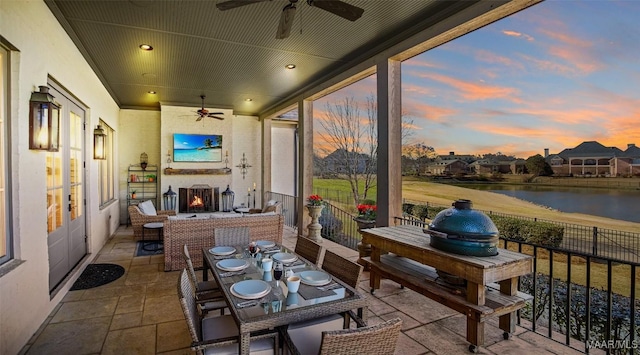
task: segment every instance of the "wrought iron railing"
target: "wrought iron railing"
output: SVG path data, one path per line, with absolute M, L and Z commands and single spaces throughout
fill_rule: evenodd
M 297 202 L 297 197 L 289 195 L 267 191 L 265 194 L 265 200 L 273 200 L 280 201 L 282 205 L 282 213 L 284 214 L 285 218 L 284 224 L 292 228 L 297 228 L 297 223 L 298 213 L 296 208 Z
M 640 233 L 636 233 L 602 228 L 595 226 L 588 226 L 559 222 L 531 217 L 526 217 L 492 211 L 480 210 L 486 214 L 547 223 L 563 227 L 564 231 L 563 239 L 560 248 L 565 250 L 588 255 L 599 258 L 609 258 L 615 261 L 635 263 L 640 263 Z M 448 208 L 450 206 L 435 204 L 430 202 L 405 200 L 405 203 L 428 205 L 434 207 Z M 435 216 L 427 216 L 432 219 Z

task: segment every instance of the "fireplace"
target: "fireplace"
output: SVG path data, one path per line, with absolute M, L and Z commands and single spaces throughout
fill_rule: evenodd
M 219 210 L 219 187 L 211 187 L 205 184 L 203 185 L 194 185 L 189 188 L 179 188 L 179 213 L 190 213 L 213 212 Z

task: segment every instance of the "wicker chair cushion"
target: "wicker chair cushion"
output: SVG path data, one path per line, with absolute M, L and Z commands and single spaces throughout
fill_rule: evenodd
M 139 204 L 138 207 L 141 213 L 145 215 L 153 215 L 153 216 L 157 215 L 157 212 L 151 200 L 147 200 Z
M 223 316 L 209 317 L 202 319 L 202 331 L 204 340 L 216 339 L 239 336 L 239 332 L 236 324 L 231 315 L 225 315 Z M 274 346 L 273 339 L 267 338 L 263 339 L 250 340 L 250 354 L 267 355 L 273 355 L 274 351 Z M 238 354 L 238 344 L 229 344 L 219 347 L 206 349 L 205 354 L 223 354 L 225 355 Z
M 291 324 L 289 326 L 287 330 L 288 335 L 300 354 L 319 354 L 321 343 L 321 335 L 323 331 L 338 330 L 343 329 L 344 319 L 341 315 L 336 314 Z

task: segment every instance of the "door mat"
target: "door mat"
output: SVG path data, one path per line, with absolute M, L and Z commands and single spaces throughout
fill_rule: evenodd
M 89 264 L 71 288 L 72 291 L 77 290 L 84 290 L 104 285 L 114 281 L 121 277 L 124 274 L 125 270 L 122 266 L 114 264 Z
M 163 248 L 163 244 L 158 242 L 152 241 L 138 241 L 137 243 L 135 256 L 147 256 L 163 254 L 164 252 Z

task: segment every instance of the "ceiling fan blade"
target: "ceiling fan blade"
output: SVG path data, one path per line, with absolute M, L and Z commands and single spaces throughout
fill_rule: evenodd
M 228 0 L 230 1 L 221 2 L 216 4 L 216 6 L 219 10 L 224 11 L 251 4 L 266 1 L 272 1 L 270 0 Z
M 196 120 L 196 122 L 201 121 L 203 118 L 203 116 L 199 116 Z
M 276 36 L 276 39 L 284 39 L 289 37 L 295 15 L 296 9 L 295 4 L 291 3 L 284 7 L 281 15 L 279 24 Z
M 220 120 L 224 120 L 224 117 L 221 117 L 213 115 L 209 115 L 208 117 L 213 118 Z
M 309 5 L 317 7 L 351 21 L 355 21 L 361 17 L 364 11 L 364 9 L 358 7 L 338 0 L 306 0 Z

